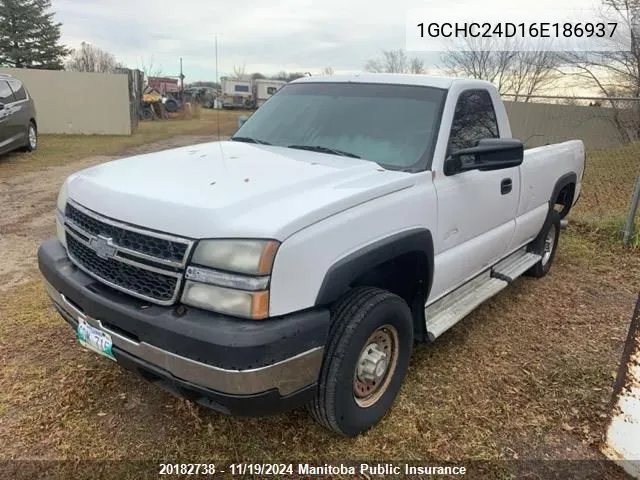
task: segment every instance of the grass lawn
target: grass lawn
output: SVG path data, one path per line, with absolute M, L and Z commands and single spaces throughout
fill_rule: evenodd
M 92 156 L 111 156 L 120 155 L 135 147 L 179 136 L 217 136 L 219 126 L 220 136 L 228 136 L 234 133 L 237 128 L 237 117 L 249 113 L 241 111 L 234 111 L 201 109 L 199 118 L 163 120 L 140 122 L 138 130 L 132 136 L 92 135 L 40 135 L 38 150 L 32 154 L 14 153 L 0 158 L 0 178 L 12 176 L 22 173 L 35 171 L 48 167 L 54 167 Z
M 620 233 L 625 221 L 632 195 L 635 180 L 640 171 L 640 141 L 624 147 L 608 150 L 588 152 L 583 191 L 580 200 L 571 216 L 585 232 L 594 233 L 608 238 L 613 242 L 617 242 L 620 238 Z M 640 247 L 640 208 L 636 222 L 637 227 L 631 243 L 636 247 Z

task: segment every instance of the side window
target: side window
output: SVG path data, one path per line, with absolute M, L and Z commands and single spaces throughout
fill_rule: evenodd
M 272 95 L 276 93 L 277 89 L 276 87 L 267 87 L 267 93 L 268 95 Z
M 489 92 L 485 90 L 468 90 L 461 93 L 458 99 L 456 106 L 449 139 L 448 154 L 456 150 L 475 146 L 480 139 L 489 138 L 499 138 L 499 133 L 496 114 L 493 105 Z
M 0 81 L 0 103 L 6 104 L 11 103 L 15 101 L 12 90 L 10 89 L 9 84 L 5 81 Z
M 9 84 L 13 92 L 16 101 L 27 100 L 27 94 L 23 84 L 18 80 L 9 80 Z

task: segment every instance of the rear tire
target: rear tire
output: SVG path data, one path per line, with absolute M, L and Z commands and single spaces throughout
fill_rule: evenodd
M 553 210 L 550 214 L 541 231 L 533 242 L 528 246 L 528 251 L 542 256 L 541 260 L 528 270 L 525 275 L 536 278 L 540 278 L 546 275 L 550 269 L 554 259 L 557 250 L 560 231 L 560 226 L 561 218 L 559 212 Z
M 178 103 L 175 99 L 167 99 L 164 105 L 167 112 L 174 113 L 178 111 L 180 107 Z
M 32 152 L 36 150 L 38 145 L 38 137 L 37 128 L 34 122 L 30 120 L 27 130 L 27 136 L 26 143 L 23 149 L 28 152 Z
M 413 343 L 413 321 L 410 309 L 403 299 L 389 292 L 374 287 L 358 287 L 349 292 L 332 310 L 332 321 L 319 382 L 318 392 L 308 408 L 315 420 L 327 428 L 347 436 L 355 436 L 371 428 L 389 411 L 399 391 L 407 372 Z

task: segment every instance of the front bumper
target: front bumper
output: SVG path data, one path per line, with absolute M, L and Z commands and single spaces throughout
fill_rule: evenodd
M 240 415 L 262 415 L 296 407 L 309 401 L 315 393 L 329 326 L 328 310 L 319 309 L 261 321 L 240 320 L 193 308 L 160 307 L 115 291 L 88 276 L 72 264 L 58 239 L 43 242 L 38 251 L 38 260 L 48 293 L 55 307 L 67 322 L 76 327 L 79 317 L 111 336 L 114 356 L 122 366 L 137 373 L 167 390 L 224 413 Z

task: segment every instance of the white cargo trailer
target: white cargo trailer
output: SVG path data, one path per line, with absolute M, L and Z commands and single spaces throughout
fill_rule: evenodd
M 253 104 L 252 80 L 237 80 L 225 78 L 221 78 L 222 108 L 247 108 Z
M 259 79 L 253 80 L 253 97 L 255 100 L 255 106 L 259 108 L 263 104 L 273 95 L 281 88 L 287 83 L 281 80 Z

